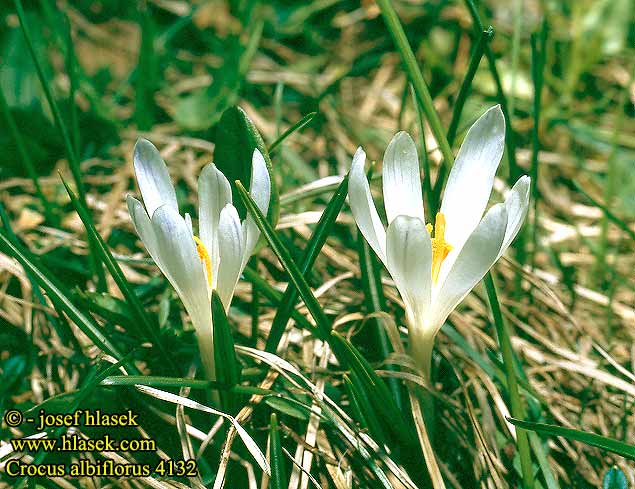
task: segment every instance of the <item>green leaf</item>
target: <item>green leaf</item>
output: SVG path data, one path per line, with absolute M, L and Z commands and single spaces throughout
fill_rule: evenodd
M 362 426 L 368 429 L 374 440 L 381 444 L 385 444 L 387 438 L 382 427 L 374 413 L 372 403 L 366 394 L 366 390 L 362 388 L 359 378 L 355 372 L 351 372 L 350 377 L 348 375 L 344 376 L 344 380 L 345 384 L 348 389 L 351 400 L 351 404 L 359 416 L 358 420 Z
M 158 348 L 173 372 L 178 373 L 178 369 L 174 363 L 170 354 L 160 338 L 157 324 L 150 319 L 140 301 L 134 292 L 100 234 L 96 230 L 91 217 L 86 208 L 70 188 L 66 181 L 62 178 L 63 183 L 74 207 L 84 225 L 89 239 L 95 245 L 91 248 L 98 256 L 100 262 L 103 262 L 117 285 L 130 309 L 133 321 L 131 323 L 138 327 L 141 336 L 150 339 Z
M 270 221 L 274 226 L 278 219 L 279 209 L 279 198 L 272 169 L 272 163 L 266 146 L 256 127 L 242 108 L 235 106 L 228 109 L 224 112 L 218 125 L 215 150 L 214 151 L 214 161 L 218 169 L 222 171 L 229 181 L 232 187 L 232 194 L 236 195 L 235 181 L 239 180 L 248 188 L 251 181 L 252 160 L 254 149 L 258 149 L 264 157 L 271 180 L 271 196 L 269 208 L 267 215 Z M 234 199 L 234 204 L 242 218 L 246 216 L 246 209 L 240 200 Z
M 603 479 L 602 485 L 602 489 L 628 489 L 629 485 L 626 477 L 622 470 L 615 466 L 607 471 Z
M 271 474 L 269 484 L 269 489 L 284 489 L 288 487 L 287 476 L 285 464 L 284 454 L 282 450 L 278 425 L 277 417 L 276 413 L 272 413 L 270 419 L 270 442 L 269 446 L 270 452 L 269 457 L 271 468 Z
M 119 360 L 123 358 L 122 353 L 103 334 L 100 327 L 93 318 L 79 310 L 70 298 L 71 294 L 51 273 L 31 258 L 29 253 L 20 246 L 11 242 L 3 228 L 0 232 L 0 249 L 16 259 L 33 278 L 46 292 L 52 301 L 56 302 L 60 308 L 80 329 L 93 343 L 105 353 L 110 355 Z M 133 372 L 137 372 L 136 367 L 130 362 L 125 366 Z
M 270 397 L 265 400 L 265 404 L 278 411 L 285 414 L 290 417 L 303 421 L 309 421 L 310 409 L 297 402 L 293 402 L 293 400 L 276 396 L 274 397 Z
M 236 398 L 231 389 L 240 383 L 241 373 L 241 369 L 240 364 L 237 359 L 231 328 L 223 305 L 218 295 L 215 290 L 212 295 L 212 306 L 214 346 L 214 358 L 216 369 L 216 379 L 218 383 L 228 390 L 225 392 L 221 392 L 221 403 L 226 412 L 235 412 L 237 405 Z
M 331 324 L 313 293 L 304 276 L 281 241 L 256 204 L 240 182 L 236 182 L 238 192 L 249 212 L 265 238 L 285 269 L 289 277 L 316 323 L 317 327 L 316 335 L 329 343 L 336 357 L 341 364 L 347 365 L 359 375 L 369 398 L 373 401 L 376 411 L 380 413 L 384 423 L 388 425 L 395 436 L 396 446 L 416 447 L 417 443 L 412 431 L 406 428 L 402 414 L 396 407 L 388 389 L 383 381 L 350 342 L 335 333 L 331 333 Z
M 323 213 L 313 233 L 306 246 L 300 267 L 300 271 L 305 276 L 309 273 L 327 239 L 346 198 L 348 186 L 348 175 L 340 184 Z M 265 350 L 269 352 L 275 352 L 289 320 L 293 312 L 299 295 L 297 288 L 289 284 L 281 300 L 268 337 Z
M 311 112 L 293 125 L 288 129 L 273 142 L 269 147 L 269 153 L 272 153 L 276 148 L 279 145 L 288 137 L 295 132 L 300 130 L 310 123 L 317 114 L 317 112 Z
M 402 445 L 404 444 L 410 447 L 417 447 L 417 442 L 413 430 L 409 429 L 404 421 L 404 417 L 396 406 L 391 394 L 384 381 L 377 374 L 372 367 L 354 346 L 346 339 L 336 332 L 331 332 L 333 350 L 339 352 L 338 359 L 345 366 L 351 369 L 354 374 L 351 379 L 355 386 L 371 404 L 373 409 L 368 409 L 364 414 L 370 428 L 374 425 L 385 426 Z M 375 413 L 379 413 L 381 419 L 373 420 Z
M 313 293 L 304 276 L 292 258 L 291 255 L 275 232 L 272 226 L 267 220 L 240 181 L 236 181 L 236 186 L 238 194 L 260 230 L 286 271 L 291 281 L 297 289 L 309 311 L 316 323 L 319 336 L 328 340 L 331 329 L 331 324 Z
M 207 129 L 217 123 L 220 115 L 229 107 L 237 103 L 239 99 L 239 92 L 250 64 L 256 52 L 261 37 L 264 24 L 264 20 L 261 15 L 245 29 L 245 36 L 237 35 L 230 35 L 221 40 L 221 45 L 217 52 L 223 57 L 219 67 L 210 70 L 212 82 L 208 87 L 174 101 L 174 119 L 182 127 L 189 130 L 198 131 Z M 247 36 L 246 42 L 242 41 Z M 246 2 L 252 4 L 256 2 Z
M 528 430 L 535 431 L 542 434 L 557 436 L 562 436 L 570 440 L 579 441 L 598 448 L 609 451 L 631 460 L 635 460 L 635 446 L 607 437 L 579 430 L 573 429 L 551 424 L 530 422 L 512 418 L 507 418 L 511 423 L 523 429 Z

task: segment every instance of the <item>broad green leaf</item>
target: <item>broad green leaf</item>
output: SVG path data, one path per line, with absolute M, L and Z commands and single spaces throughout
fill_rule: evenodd
M 530 422 L 512 418 L 507 418 L 511 423 L 526 430 L 536 431 L 541 434 L 557 436 L 561 436 L 571 440 L 579 441 L 598 448 L 609 451 L 631 460 L 635 460 L 635 446 L 611 438 L 580 430 L 562 427 L 558 425 Z
M 256 127 L 242 108 L 235 106 L 228 109 L 224 112 L 218 124 L 214 154 L 214 161 L 216 165 L 224 174 L 231 184 L 234 197 L 233 202 L 241 217 L 246 217 L 245 207 L 240 200 L 235 198 L 236 194 L 235 180 L 240 180 L 248 189 L 251 181 L 252 160 L 254 149 L 258 149 L 262 153 L 269 171 L 271 182 L 271 196 L 269 208 L 267 215 L 270 222 L 276 224 L 279 212 L 279 198 L 272 169 L 272 165 L 267 148 Z

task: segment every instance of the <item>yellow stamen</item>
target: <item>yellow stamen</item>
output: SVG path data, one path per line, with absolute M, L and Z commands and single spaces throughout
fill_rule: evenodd
M 434 227 L 430 224 L 426 224 L 426 228 L 431 235 L 434 228 L 434 231 L 434 237 L 431 238 L 432 244 L 432 279 L 435 284 L 437 283 L 441 266 L 443 262 L 453 248 L 449 243 L 445 241 L 445 230 L 446 224 L 444 215 L 440 211 L 436 215 Z
M 206 272 L 206 277 L 209 285 L 212 283 L 212 272 L 211 259 L 207 250 L 205 246 L 201 240 L 197 236 L 193 236 L 196 246 L 196 250 L 202 263 L 204 263 Z

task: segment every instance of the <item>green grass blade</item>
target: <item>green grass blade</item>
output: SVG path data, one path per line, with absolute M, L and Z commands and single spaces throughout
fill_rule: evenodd
M 391 0 L 376 0 L 387 28 L 396 46 L 401 58 L 403 64 L 427 119 L 444 159 L 444 165 L 451 166 L 454 160 L 452 151 L 447 139 L 440 119 L 434 107 L 432 98 L 417 62 L 416 58 L 407 38 L 398 16 L 392 5 Z
M 477 70 L 486 48 L 494 35 L 494 29 L 490 25 L 488 28 L 481 31 L 477 42 L 472 51 L 467 71 L 463 80 L 454 104 L 451 122 L 450 122 L 447 134 L 449 144 L 453 144 L 455 140 L 463 109 L 468 96 L 471 90 L 472 83 Z
M 381 444 L 386 444 L 387 438 L 382 427 L 382 423 L 377 423 L 378 419 L 374 414 L 374 409 L 370 400 L 367 395 L 365 390 L 361 388 L 361 383 L 356 373 L 352 371 L 349 376 L 344 376 L 344 381 L 348 389 L 351 400 L 351 404 L 358 413 L 360 423 L 363 427 L 367 428 L 374 440 Z
M 505 136 L 507 149 L 507 154 L 509 166 L 509 182 L 511 186 L 522 175 L 516 159 L 515 142 L 515 133 L 511 121 L 511 116 L 499 73 L 496 64 L 496 58 L 488 42 L 485 46 L 485 54 L 487 59 L 490 72 L 496 86 L 497 98 L 503 113 L 506 125 L 506 132 Z M 478 35 L 485 29 L 473 0 L 464 0 L 472 17 L 474 28 Z
M 351 343 L 336 332 L 331 332 L 333 350 L 339 352 L 337 359 L 350 369 L 356 375 L 351 378 L 357 388 L 364 392 L 366 397 L 372 404 L 373 409 L 364 413 L 371 427 L 375 422 L 384 423 L 381 425 L 387 427 L 402 447 L 418 447 L 412 431 L 408 428 L 400 411 L 396 406 L 386 384 L 376 373 L 367 361 Z M 380 413 L 380 420 L 375 421 L 368 419 L 376 413 Z
M 0 246 L 6 253 L 15 258 L 46 292 L 51 300 L 57 303 L 62 310 L 80 329 L 91 341 L 105 353 L 117 359 L 121 359 L 124 355 L 103 334 L 99 325 L 90 317 L 77 308 L 70 298 L 71 294 L 64 287 L 50 272 L 30 258 L 28 252 L 18 245 L 13 243 L 4 230 L 0 230 Z M 138 370 L 130 363 L 126 366 L 134 373 Z
M 561 436 L 569 440 L 578 441 L 617 454 L 630 460 L 635 460 L 635 446 L 611 438 L 580 430 L 563 427 L 558 425 L 543 423 L 536 423 L 514 418 L 507 418 L 511 423 L 524 430 L 529 430 L 534 431 L 540 434 L 556 436 Z
M 44 214 L 48 222 L 52 224 L 56 224 L 51 205 L 46 198 L 39 183 L 39 176 L 27 151 L 21 134 L 11 113 L 2 89 L 0 89 L 0 109 L 4 115 L 7 125 L 15 143 L 19 155 L 34 185 L 35 192 L 41 203 Z
M 248 267 L 247 266 L 243 272 L 243 278 L 252 284 L 274 307 L 279 308 L 283 297 L 283 293 L 277 290 L 258 274 L 258 272 Z M 291 312 L 291 316 L 298 326 L 308 331 L 315 333 L 316 329 L 314 325 L 309 322 L 304 316 L 294 309 Z
M 607 218 L 609 220 L 625 233 L 633 240 L 635 240 L 635 233 L 625 221 L 617 216 L 611 211 L 607 207 L 607 206 L 598 201 L 588 194 L 575 180 L 571 180 L 571 182 L 574 186 L 578 192 L 579 192 L 591 202 L 593 206 L 599 207 Z
M 276 413 L 272 413 L 270 419 L 269 457 L 271 469 L 271 474 L 269 482 L 269 489 L 286 489 L 288 486 L 284 455 L 281 444 L 277 417 Z
M 94 249 L 114 280 L 131 310 L 133 317 L 132 324 L 137 324 L 142 337 L 150 339 L 158 348 L 173 372 L 178 373 L 179 369 L 175 364 L 167 348 L 163 343 L 158 332 L 158 324 L 150 319 L 139 299 L 130 286 L 121 269 L 103 239 L 97 231 L 87 210 L 82 204 L 63 178 L 61 179 L 71 200 L 72 204 L 83 223 L 89 238 L 95 245 Z
M 27 45 L 36 69 L 37 74 L 41 84 L 54 119 L 56 125 L 62 137 L 70 169 L 77 187 L 80 201 L 86 206 L 86 194 L 82 179 L 78 156 L 74 148 L 59 108 L 44 74 L 44 71 L 34 48 L 28 25 L 26 23 L 25 16 L 21 0 L 14 0 L 17 14 L 20 21 L 20 26 Z M 91 238 L 88 242 L 91 252 L 89 259 L 90 265 L 93 272 L 97 279 L 98 289 L 102 291 L 106 289 L 105 275 L 100 263 L 95 260 L 92 252 L 95 245 Z
M 630 486 L 627 478 L 623 471 L 616 466 L 614 466 L 606 472 L 603 478 L 602 485 L 602 489 L 629 489 Z
M 35 51 L 30 33 L 25 17 L 24 11 L 21 0 L 14 0 L 16 11 L 25 40 L 34 63 L 38 76 L 56 124 L 63 140 L 70 168 L 74 178 L 82 203 L 85 203 L 85 191 L 81 177 L 78 159 L 73 147 L 69 134 L 60 112 L 59 108 L 44 74 L 44 71 Z
M 227 392 L 221 393 L 221 403 L 225 412 L 234 413 L 237 407 L 237 403 L 231 389 L 240 383 L 241 371 L 241 367 L 236 357 L 236 353 L 231 328 L 223 305 L 218 295 L 214 290 L 212 297 L 213 334 L 214 344 L 214 359 L 216 367 L 216 380 Z
M 484 279 L 488 297 L 497 333 L 507 379 L 508 393 L 510 398 L 512 415 L 517 418 L 525 418 L 525 409 L 519 394 L 517 379 L 514 364 L 514 353 L 512 348 L 510 335 L 503 317 L 498 298 L 494 281 L 490 272 L 488 272 Z M 516 441 L 519 454 L 524 485 L 525 489 L 532 489 L 534 486 L 533 470 L 530 449 L 526 432 L 518 431 Z
M 128 387 L 138 385 L 144 385 L 152 387 L 163 388 L 171 387 L 178 388 L 187 387 L 195 389 L 227 391 L 226 387 L 222 386 L 219 382 L 206 380 L 174 377 L 150 376 L 138 375 L 112 375 L 101 380 L 100 386 L 119 386 Z M 278 394 L 274 391 L 257 387 L 237 385 L 230 390 L 236 394 L 247 395 L 276 395 Z
M 288 129 L 273 142 L 269 147 L 269 153 L 271 153 L 286 139 L 293 133 L 302 129 L 312 121 L 317 114 L 317 112 L 310 112 L 309 114 L 305 115 L 302 119 L 298 121 Z
M 72 138 L 72 142 L 74 146 L 75 154 L 79 156 L 81 152 L 80 148 L 81 146 L 80 131 L 77 107 L 76 101 L 75 101 L 78 84 L 77 63 L 77 59 L 75 55 L 71 25 L 68 17 L 65 17 L 67 26 L 66 47 L 66 68 L 70 80 L 69 95 L 70 118 L 70 122 Z
M 367 314 L 379 313 L 386 310 L 386 302 L 381 281 L 380 264 L 374 253 L 361 233 L 357 235 L 357 248 L 361 274 L 361 281 L 364 294 L 365 310 Z M 370 340 L 370 350 L 377 352 L 375 360 L 384 361 L 392 351 L 388 337 L 383 325 L 383 320 L 379 318 L 371 318 L 368 324 Z M 401 387 L 398 379 L 390 377 L 387 381 L 398 409 L 402 409 L 404 405 Z M 386 369 L 392 371 L 399 370 L 392 364 L 387 364 Z
M 245 206 L 281 263 L 317 325 L 316 335 L 329 343 L 339 361 L 347 365 L 363 378 L 368 395 L 372 399 L 378 412 L 382 413 L 382 417 L 390 426 L 394 433 L 398 434 L 397 443 L 403 446 L 416 446 L 411 433 L 405 426 L 402 415 L 396 407 L 388 389 L 383 381 L 374 371 L 353 345 L 335 333 L 331 334 L 331 324 L 305 279 L 302 273 L 284 245 L 240 181 L 236 181 L 236 187 Z
M 337 189 L 334 195 L 325 209 L 311 237 L 307 243 L 304 254 L 301 261 L 300 270 L 303 275 L 307 275 L 313 266 L 323 246 L 327 239 L 346 198 L 348 187 L 348 177 L 345 177 Z M 270 333 L 267 341 L 265 350 L 269 352 L 275 352 L 281 339 L 298 298 L 298 289 L 291 284 L 289 284 L 280 302 L 276 315 L 273 320 Z
M 540 149 L 540 141 L 539 134 L 543 80 L 545 60 L 546 38 L 546 21 L 543 20 L 543 26 L 540 35 L 532 34 L 530 42 L 531 48 L 531 73 L 534 86 L 533 109 L 533 119 L 531 158 L 531 198 L 533 202 L 533 211 L 532 244 L 529 260 L 532 269 L 534 268 L 538 242 L 539 214 L 539 194 L 538 190 L 539 162 L 538 158 Z
M 247 210 L 254 220 L 265 238 L 285 269 L 291 281 L 298 291 L 310 313 L 316 322 L 320 337 L 323 339 L 328 339 L 331 329 L 331 325 L 322 308 L 312 292 L 301 271 L 293 260 L 289 252 L 275 232 L 272 226 L 266 219 L 241 182 L 237 180 L 236 185 L 237 190 L 240 197 Z

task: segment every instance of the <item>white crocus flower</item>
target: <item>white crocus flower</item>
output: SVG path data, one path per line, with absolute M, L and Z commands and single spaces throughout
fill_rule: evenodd
M 229 310 L 237 282 L 259 238 L 259 229 L 251 217 L 241 222 L 236 209 L 232 204 L 232 194 L 229 182 L 221 171 L 211 162 L 203 168 L 198 181 L 199 205 L 199 236 L 194 235 L 190 215 L 182 216 L 179 212 L 176 196 L 166 165 L 155 146 L 145 139 L 139 139 L 134 148 L 134 168 L 143 203 L 128 195 L 128 207 L 135 229 L 154 261 L 177 292 L 190 316 L 195 329 L 203 364 L 208 378 L 215 379 L 211 301 L 212 290 L 217 292 L 226 310 Z M 253 152 L 250 194 L 262 212 L 267 213 L 270 197 L 270 178 L 263 156 L 257 149 Z
M 396 134 L 386 149 L 383 161 L 383 194 L 388 227 L 384 226 L 374 205 L 364 168 L 365 154 L 361 147 L 355 153 L 349 178 L 349 199 L 352 212 L 359 229 L 392 276 L 405 304 L 412 356 L 428 379 L 434 337 L 452 311 L 484 276 L 510 245 L 520 229 L 528 210 L 530 178 L 524 175 L 516 182 L 504 202 L 492 206 L 483 216 L 489 200 L 496 172 L 504 150 L 505 123 L 500 107 L 496 106 L 489 109 L 468 131 L 447 181 L 440 210 L 434 219 L 434 225 L 425 223 L 418 156 L 413 140 L 405 131 Z

